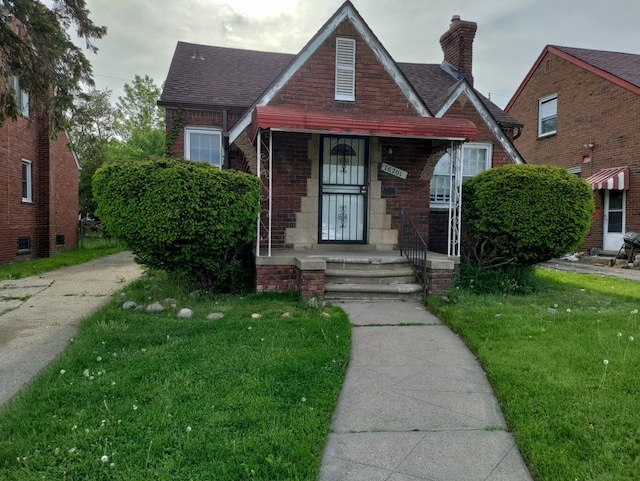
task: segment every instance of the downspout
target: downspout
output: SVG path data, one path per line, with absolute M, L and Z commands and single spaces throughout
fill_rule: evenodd
M 223 169 L 229 169 L 229 140 L 228 117 L 228 110 L 223 108 L 222 117 L 223 139 L 223 166 L 222 164 Z

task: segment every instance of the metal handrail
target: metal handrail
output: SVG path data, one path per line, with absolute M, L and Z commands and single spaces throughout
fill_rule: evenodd
M 406 256 L 413 268 L 419 280 L 423 287 L 423 293 L 426 297 L 428 287 L 427 266 L 427 244 L 418 231 L 413 222 L 404 208 L 401 208 L 401 228 L 400 245 L 401 255 Z

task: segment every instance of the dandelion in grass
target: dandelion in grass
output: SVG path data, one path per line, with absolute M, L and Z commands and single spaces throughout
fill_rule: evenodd
M 89 369 L 85 369 L 83 372 L 83 375 L 88 378 L 89 378 L 90 374 L 90 373 Z
M 571 309 L 569 308 L 567 308 L 566 311 L 567 313 L 571 313 Z
M 627 345 L 624 352 L 623 357 L 623 362 L 625 362 L 627 353 L 631 344 L 634 340 L 634 337 L 629 335 Z
M 138 406 L 135 404 L 134 403 L 133 408 L 134 412 L 136 410 L 138 410 Z
M 100 362 L 102 361 L 102 357 L 100 356 L 99 356 L 95 359 L 99 362 Z
M 186 432 L 189 433 L 190 433 L 192 429 L 191 426 L 187 426 L 186 428 Z
M 76 447 L 72 447 L 68 450 L 69 454 L 73 454 L 77 449 Z
M 604 368 L 602 377 L 600 382 L 599 389 L 602 389 L 603 386 L 605 381 L 607 370 L 607 369 L 609 362 L 607 359 L 604 359 L 603 362 Z
M 109 461 L 109 457 L 107 455 L 103 455 L 100 459 L 103 463 L 107 463 Z
M 60 370 L 60 375 L 63 375 L 67 372 L 63 369 Z

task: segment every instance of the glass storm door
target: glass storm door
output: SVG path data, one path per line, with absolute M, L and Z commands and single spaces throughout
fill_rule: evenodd
M 367 139 L 347 137 L 322 137 L 321 166 L 321 195 L 319 235 L 320 242 L 349 243 L 366 243 L 367 185 L 367 169 L 368 147 Z
M 610 251 L 618 251 L 624 242 L 623 238 L 625 231 L 625 190 L 604 190 L 604 208 L 605 213 L 604 218 L 603 232 L 604 236 L 603 241 L 603 249 Z

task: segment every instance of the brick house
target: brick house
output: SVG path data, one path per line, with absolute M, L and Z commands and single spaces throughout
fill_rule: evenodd
M 473 89 L 472 48 L 477 26 L 456 16 L 440 41 L 445 56 L 442 64 L 396 63 L 349 1 L 345 2 L 297 55 L 242 50 L 178 42 L 159 104 L 166 109 L 167 138 L 173 139 L 172 155 L 254 173 L 263 180 L 263 210 L 258 228 L 259 238 L 256 244 L 257 291 L 302 289 L 306 293 L 324 295 L 327 252 L 347 251 L 354 255 L 385 256 L 395 252 L 403 243 L 402 211 L 429 246 L 428 269 L 431 293 L 450 288 L 454 262 L 459 253 L 460 189 L 462 179 L 488 168 L 523 161 L 511 142 L 523 126 Z
M 5 122 L 0 128 L 0 177 L 3 181 L 0 185 L 0 263 L 39 257 L 47 257 L 57 251 L 77 247 L 78 201 L 78 188 L 79 166 L 74 155 L 67 146 L 67 139 L 65 133 L 60 133 L 56 141 L 50 138 L 47 122 L 36 117 L 29 110 L 28 93 L 21 90 L 18 79 L 14 77 L 10 81 L 20 101 L 23 115 L 18 120 Z
M 623 243 L 623 234 L 628 231 L 640 232 L 640 93 L 640 55 L 550 45 L 545 47 L 505 109 L 528 126 L 514 143 L 528 163 L 554 165 L 565 168 L 582 177 L 591 184 L 595 196 L 596 210 L 591 228 L 585 239 L 582 247 L 617 252 Z

